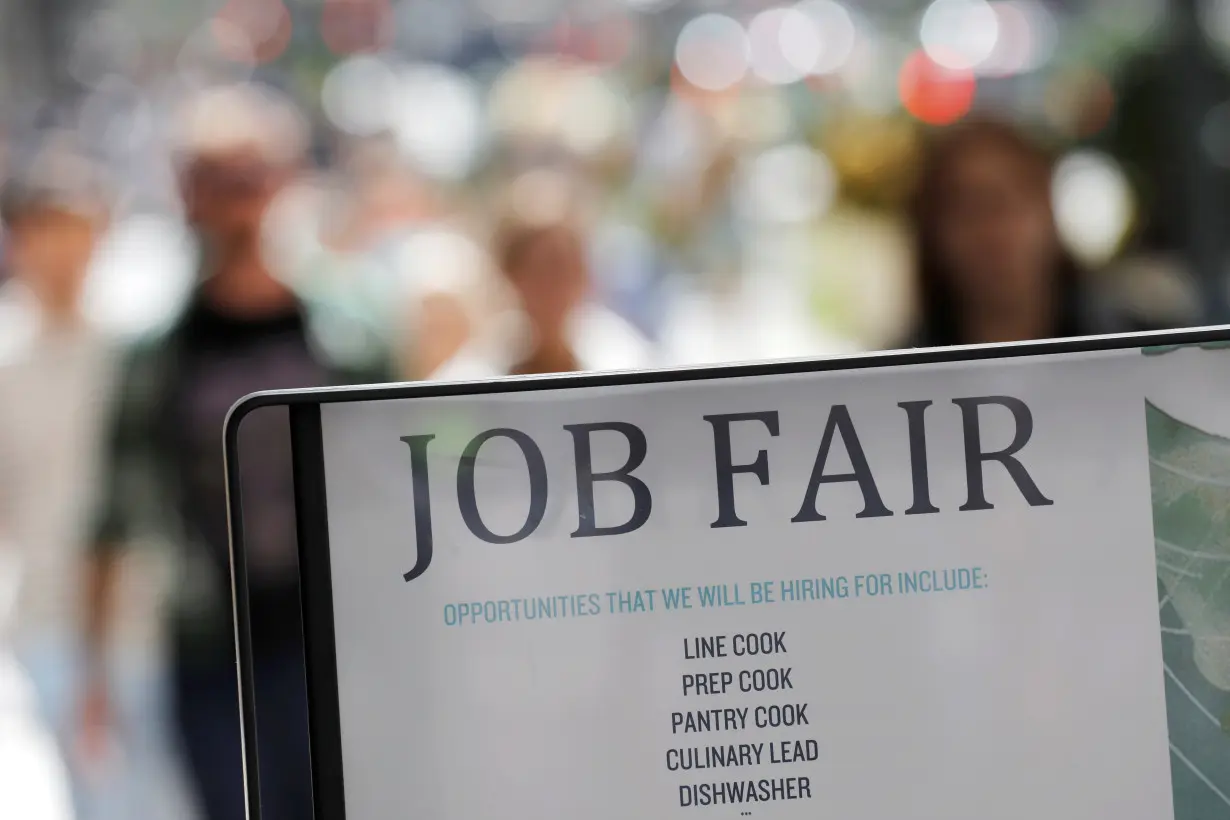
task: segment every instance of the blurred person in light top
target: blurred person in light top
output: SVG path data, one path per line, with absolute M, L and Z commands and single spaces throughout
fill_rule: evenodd
M 632 325 L 593 299 L 587 236 L 579 213 L 577 190 L 569 179 L 550 171 L 531 171 L 512 186 L 507 205 L 494 233 L 490 252 L 500 277 L 491 286 L 506 291 L 511 309 L 491 320 L 466 346 L 432 375 L 442 380 L 471 380 L 502 376 L 631 369 L 648 366 L 653 360 L 650 345 Z
M 1117 332 L 1121 325 L 1091 289 L 1090 282 L 1061 243 L 1052 209 L 1051 191 L 1052 161 L 1045 151 L 1019 130 L 998 121 L 980 120 L 955 126 L 936 134 L 925 155 L 911 213 L 915 247 L 916 285 L 921 317 L 908 346 L 939 346 L 1019 341 Z
M 169 630 L 171 710 L 198 799 L 207 820 L 238 820 L 245 815 L 229 572 L 226 495 L 220 438 L 225 414 L 234 402 L 251 391 L 380 380 L 387 370 L 379 358 L 343 359 L 340 353 L 354 350 L 328 337 L 340 327 L 326 304 L 303 300 L 271 272 L 262 254 L 262 222 L 270 202 L 297 172 L 307 142 L 302 122 L 294 108 L 276 93 L 252 85 L 207 89 L 186 102 L 176 124 L 177 161 L 186 214 L 200 244 L 199 283 L 180 315 L 166 328 L 134 346 L 125 363 L 103 474 L 103 496 L 96 522 L 84 637 L 92 661 L 84 713 L 86 740 L 107 726 L 111 699 L 97 662 L 111 629 L 116 557 L 137 539 L 170 548 L 177 566 Z M 306 703 L 289 436 L 285 412 L 253 413 L 240 433 L 246 528 L 250 546 L 249 589 L 258 712 L 263 815 L 271 820 L 296 820 L 311 816 Z
M 7 282 L 0 286 L 0 816 L 61 819 L 72 816 L 64 761 L 71 757 L 68 741 L 78 668 L 74 636 L 87 496 L 101 430 L 97 411 L 113 378 L 113 356 L 107 340 L 82 316 L 80 294 L 99 234 L 108 219 L 107 201 L 93 168 L 75 153 L 48 147 L 5 185 L 0 205 L 8 231 L 6 253 Z

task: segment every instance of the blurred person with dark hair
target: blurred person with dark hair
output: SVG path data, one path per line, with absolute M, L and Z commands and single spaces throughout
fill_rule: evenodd
M 62 757 L 66 759 L 78 664 L 75 636 L 76 605 L 80 589 L 78 573 L 93 462 L 102 432 L 97 411 L 114 377 L 113 352 L 106 338 L 81 312 L 81 294 L 99 236 L 108 221 L 108 200 L 96 169 L 80 155 L 49 144 L 2 188 L 0 211 L 7 228 L 5 265 L 9 278 L 0 288 L 0 711 L 0 722 L 15 732 L 28 732 L 9 710 L 31 700 L 42 723 L 59 739 Z M 14 810 L 22 803 L 7 803 L 11 791 L 47 787 L 40 749 L 34 744 L 29 749 L 32 782 L 0 784 L 0 803 Z M 65 817 L 70 809 L 48 810 L 34 797 L 24 816 Z M 19 750 L 0 739 L 0 756 L 10 760 Z M 54 776 L 63 776 L 63 764 L 56 760 Z M 8 775 L 15 770 L 0 762 L 0 773 Z
M 586 234 L 580 217 L 576 192 L 569 179 L 541 169 L 530 172 L 513 185 L 508 205 L 495 231 L 492 246 L 493 263 L 500 275 L 497 286 L 507 291 L 515 308 L 496 318 L 476 338 L 432 375 L 438 380 L 472 380 L 507 375 L 523 375 L 595 370 L 622 370 L 648 366 L 653 357 L 647 340 L 629 323 L 593 299 Z
M 1056 225 L 1051 200 L 1052 160 L 1040 146 L 1011 125 L 986 119 L 955 126 L 936 135 L 925 156 L 911 211 L 915 244 L 916 285 L 922 311 L 910 346 L 938 346 L 1019 341 L 1115 332 L 1118 324 L 1092 294 L 1087 277 L 1061 243 Z
M 172 547 L 177 566 L 170 627 L 170 677 L 173 716 L 202 809 L 209 820 L 240 820 L 245 811 L 228 555 L 229 546 L 221 433 L 226 412 L 243 395 L 259 390 L 381 380 L 386 372 L 381 363 L 343 359 L 344 347 L 325 337 L 327 305 L 305 302 L 271 271 L 262 253 L 262 224 L 270 202 L 298 171 L 307 143 L 303 122 L 289 101 L 254 85 L 208 89 L 187 101 L 176 132 L 177 160 L 187 218 L 198 239 L 201 263 L 198 287 L 171 327 L 136 345 L 127 358 L 113 422 L 87 596 L 86 641 L 92 663 L 83 717 L 85 742 L 96 739 L 109 721 L 109 695 L 98 662 L 110 631 L 116 558 L 121 548 L 142 538 Z M 271 820 L 299 820 L 312 814 L 293 484 L 286 413 L 253 413 L 240 432 L 246 528 L 250 544 L 249 593 L 259 728 L 262 814 Z

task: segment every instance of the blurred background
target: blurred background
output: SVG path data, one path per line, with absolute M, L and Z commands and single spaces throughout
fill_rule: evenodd
M 26 817 L 241 817 L 234 679 L 226 610 L 225 520 L 218 435 L 227 406 L 257 388 L 722 362 L 1228 322 L 1230 314 L 1230 0 L 269 0 L 1 0 L 0 9 L 0 181 L 5 189 L 0 240 L 0 625 L 0 756 L 7 710 L 46 756 L 44 798 L 26 776 Z M 286 749 L 265 751 L 284 801 L 270 817 L 301 817 L 305 760 L 294 760 L 303 703 L 285 431 L 275 421 L 255 432 L 264 466 L 248 483 L 269 513 L 253 606 L 272 627 L 257 639 L 258 660 Z

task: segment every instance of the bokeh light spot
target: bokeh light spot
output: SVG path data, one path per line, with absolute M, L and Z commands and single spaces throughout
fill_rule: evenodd
M 976 67 L 979 74 L 994 76 L 1007 76 L 1034 71 L 1048 62 L 1054 53 L 1057 40 L 1057 26 L 1053 17 L 1046 7 L 1032 0 L 1004 0 L 990 4 L 998 20 L 998 36 L 992 53 Z
M 763 81 L 775 85 L 785 85 L 801 80 L 818 60 L 821 46 L 819 31 L 813 20 L 796 9 L 772 8 L 757 14 L 748 26 L 751 66 L 754 74 Z
M 620 136 L 624 134 L 632 117 L 626 97 L 612 87 L 607 76 L 598 72 L 578 71 L 571 84 L 562 96 L 558 126 L 563 142 L 574 153 L 585 156 L 597 154 L 610 146 Z
M 321 99 L 323 111 L 333 125 L 346 133 L 359 136 L 374 135 L 388 126 L 389 108 L 397 92 L 397 76 L 393 67 L 383 60 L 371 56 L 361 55 L 346 59 L 334 66 L 326 76 L 321 87 Z
M 994 10 L 986 0 L 935 0 L 924 13 L 920 27 L 920 40 L 927 55 L 936 64 L 950 69 L 961 70 L 974 68 L 991 56 L 995 50 L 999 35 L 999 20 Z
M 812 21 L 815 34 L 819 38 L 818 51 L 814 60 L 805 69 L 815 75 L 826 75 L 837 71 L 845 65 L 853 52 L 856 40 L 856 27 L 848 11 L 841 5 L 833 0 L 806 0 L 794 7 Z M 804 60 L 800 47 L 810 47 L 810 30 L 798 34 L 787 32 L 783 39 L 783 49 L 787 55 L 793 55 L 792 60 Z
M 116 224 L 103 240 L 90 269 L 82 298 L 84 312 L 102 327 L 122 337 L 138 336 L 163 325 L 174 317 L 194 286 L 197 260 L 193 239 L 178 220 L 158 215 L 138 215 Z
M 1052 194 L 1056 223 L 1062 239 L 1075 255 L 1088 265 L 1101 265 L 1108 261 L 1120 247 L 1133 218 L 1134 203 L 1131 188 L 1123 170 L 1113 158 L 1101 152 L 1083 150 L 1069 154 L 1057 165 L 1052 184 Z
M 915 52 L 905 62 L 899 75 L 898 90 L 902 104 L 911 115 L 923 122 L 934 125 L 945 125 L 956 121 L 968 113 L 972 105 L 976 89 L 976 80 L 969 70 L 953 70 L 936 64 L 924 52 Z
M 675 54 L 676 65 L 683 79 L 697 88 L 706 91 L 721 91 L 740 83 L 748 72 L 751 48 L 747 33 L 741 24 L 732 18 L 721 14 L 710 13 L 691 19 L 682 29 L 677 40 Z
M 830 208 L 836 196 L 837 185 L 835 173 L 827 158 L 806 145 L 797 143 L 773 147 L 750 159 L 741 166 L 737 181 L 739 196 L 737 200 L 741 215 L 750 221 L 763 223 L 796 224 L 816 219 Z
M 479 92 L 470 78 L 442 65 L 420 64 L 404 68 L 399 74 L 394 98 L 389 101 L 390 125 L 404 153 L 418 169 L 434 177 L 455 180 L 464 177 L 472 167 L 479 146 L 483 124 Z

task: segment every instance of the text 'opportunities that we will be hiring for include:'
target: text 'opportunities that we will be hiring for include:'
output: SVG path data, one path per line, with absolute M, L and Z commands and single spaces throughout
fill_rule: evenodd
M 691 629 L 670 628 L 675 637 L 651 642 L 671 671 L 663 683 L 673 694 L 671 710 L 659 712 L 661 745 L 653 755 L 670 788 L 671 802 L 680 808 L 729 807 L 743 817 L 754 815 L 757 805 L 770 803 L 799 806 L 820 796 L 816 766 L 826 763 L 823 735 L 833 728 L 821 726 L 820 705 L 808 703 L 815 690 L 815 664 L 795 654 L 808 644 L 807 628 L 795 629 L 791 613 L 803 608 L 829 606 L 876 606 L 905 597 L 985 594 L 989 586 L 988 574 L 982 566 L 956 566 L 767 580 L 637 588 L 528 597 L 444 602 L 442 623 L 451 629 L 500 629 L 517 624 L 545 626 L 562 621 L 686 617 L 694 620 Z M 781 614 L 757 629 L 702 624 L 718 614 L 775 609 Z
M 787 631 L 758 632 L 684 637 L 681 655 L 684 667 L 680 680 L 683 696 L 694 706 L 670 713 L 673 744 L 665 753 L 666 769 L 683 777 L 678 789 L 679 806 L 749 805 L 763 802 L 805 800 L 813 798 L 812 782 L 804 766 L 819 759 L 819 745 L 812 732 L 807 703 L 796 697 L 793 670 L 789 663 L 789 641 Z

